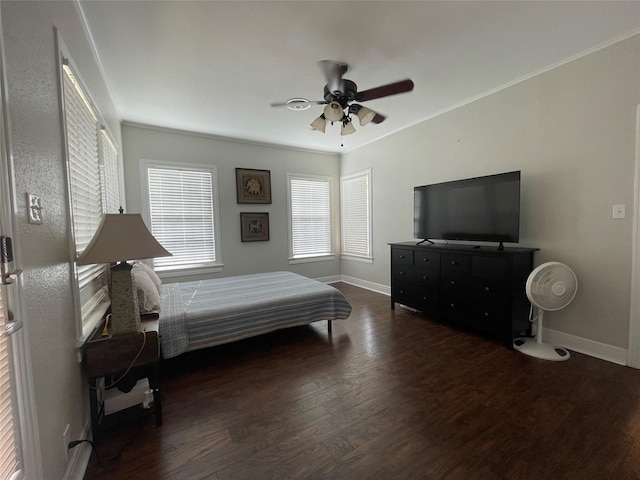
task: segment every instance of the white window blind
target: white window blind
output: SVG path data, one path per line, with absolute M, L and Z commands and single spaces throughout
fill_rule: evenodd
M 190 169 L 147 166 L 147 174 L 151 230 L 155 238 L 174 256 L 154 258 L 154 267 L 158 269 L 190 268 L 214 265 L 217 260 L 215 238 L 215 198 L 214 194 L 215 176 L 215 169 Z
M 288 175 L 290 210 L 290 242 L 291 254 L 292 258 L 311 256 L 332 255 L 331 202 L 331 179 L 327 177 L 308 177 L 292 175 Z
M 119 206 L 119 183 L 117 150 L 105 130 L 100 128 L 99 118 L 79 80 L 68 63 L 63 65 L 63 90 L 65 113 L 65 126 L 67 139 L 68 167 L 72 220 L 76 254 L 80 254 L 90 242 L 100 222 L 102 213 L 116 213 Z M 76 266 L 81 311 L 83 339 L 91 329 L 95 318 L 96 307 L 105 305 L 108 300 L 106 266 L 101 264 L 83 266 Z
M 371 258 L 371 205 L 370 172 L 369 170 L 351 175 L 341 177 L 341 219 L 342 253 L 346 255 Z
M 118 163 L 118 153 L 105 128 L 102 127 L 100 137 L 100 166 L 102 182 L 103 213 L 118 213 L 120 207 L 119 188 Z
M 13 389 L 10 370 L 11 362 L 10 337 L 3 333 L 0 337 L 0 478 L 5 479 L 11 479 L 18 472 L 19 466 L 17 447 L 17 432 L 15 428 L 15 413 L 13 407 Z M 4 332 L 6 328 L 6 318 L 4 312 L 4 304 L 1 290 L 0 292 L 0 331 Z

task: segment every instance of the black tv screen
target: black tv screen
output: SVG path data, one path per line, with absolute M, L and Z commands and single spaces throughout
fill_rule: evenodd
M 519 242 L 520 192 L 520 171 L 499 174 L 414 187 L 414 238 L 428 240 L 438 239 L 449 240 L 509 242 Z

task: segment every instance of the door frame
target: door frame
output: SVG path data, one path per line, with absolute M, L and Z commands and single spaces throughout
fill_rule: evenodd
M 627 365 L 631 367 L 640 369 L 640 104 L 638 104 L 636 114 L 635 176 L 634 183 L 634 203 L 633 226 L 632 251 L 632 265 L 631 296 L 629 336 L 627 358 Z

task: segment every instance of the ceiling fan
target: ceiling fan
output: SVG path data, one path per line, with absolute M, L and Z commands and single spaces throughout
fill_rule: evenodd
M 271 103 L 272 107 L 287 107 L 293 110 L 307 110 L 311 105 L 318 104 L 325 105 L 323 113 L 310 124 L 312 128 L 324 133 L 327 123 L 342 122 L 341 135 L 348 135 L 355 132 L 351 119 L 352 114 L 357 116 L 362 127 L 370 122 L 378 124 L 384 121 L 386 117 L 372 110 L 357 103 L 411 91 L 414 86 L 413 80 L 407 79 L 362 91 L 358 91 L 356 83 L 343 77 L 350 67 L 346 63 L 330 60 L 324 60 L 318 62 L 325 75 L 327 83 L 324 87 L 324 100 L 312 101 L 300 98 L 293 98 L 287 101 Z

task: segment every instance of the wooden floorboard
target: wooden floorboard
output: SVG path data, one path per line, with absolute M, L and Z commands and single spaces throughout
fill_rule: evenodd
M 528 357 L 490 340 L 431 321 L 422 315 L 400 308 L 390 310 L 389 297 L 343 283 L 335 284 L 354 305 L 350 319 L 333 322 L 333 334 L 328 334 L 325 321 L 183 355 L 162 363 L 164 424 L 157 428 L 150 417 L 125 426 L 94 449 L 85 479 L 239 480 L 296 479 L 547 480 L 640 479 L 640 371 L 575 353 L 567 362 L 549 362 Z

